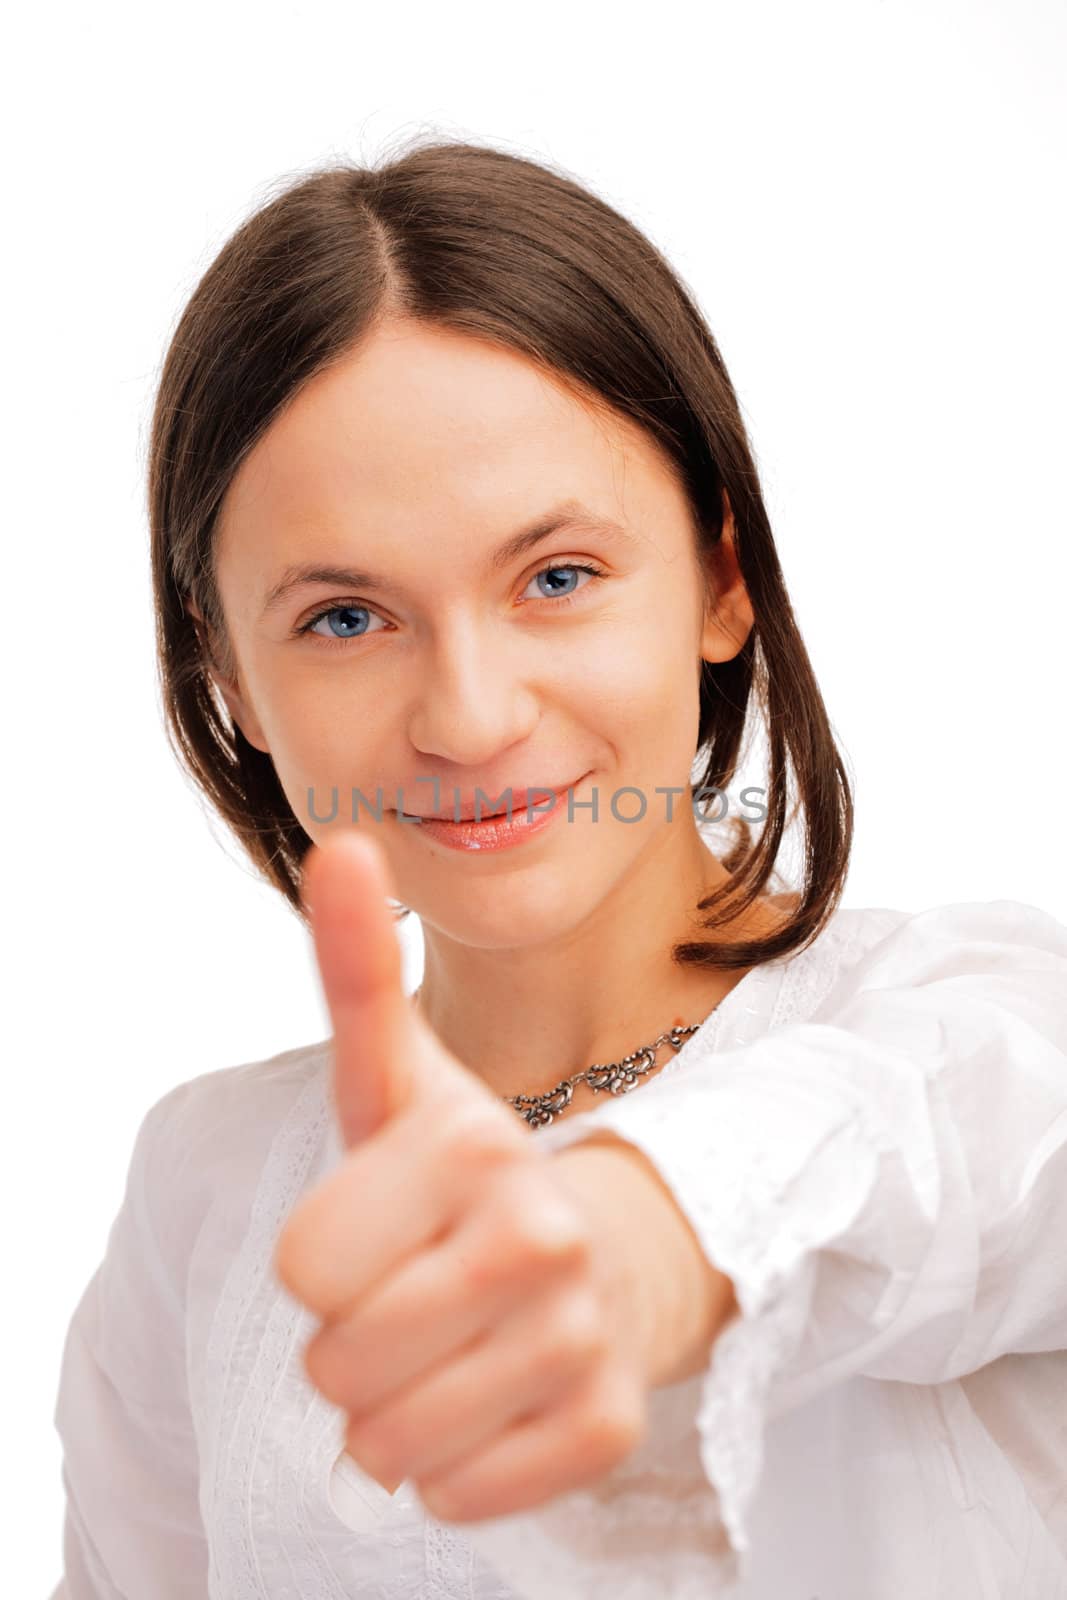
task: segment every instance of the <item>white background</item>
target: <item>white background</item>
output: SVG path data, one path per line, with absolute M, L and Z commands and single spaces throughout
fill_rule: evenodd
M 180 1080 L 328 1035 L 307 937 L 278 894 L 256 880 L 178 772 L 164 738 L 155 680 L 144 483 L 148 417 L 162 353 L 185 298 L 227 236 L 279 181 L 342 156 L 374 162 L 383 143 L 409 132 L 472 138 L 560 164 L 638 222 L 695 290 L 741 396 L 796 612 L 854 781 L 859 822 L 845 904 L 917 908 L 953 900 L 1018 897 L 1067 918 L 1063 799 L 1065 363 L 1063 198 L 1065 6 L 1039 0 L 661 4 L 628 12 L 615 5 L 210 6 L 26 8 L 8 34 L 5 218 L 6 440 L 5 509 L 9 968 L 6 1160 L 7 1383 L 5 1591 L 45 1595 L 59 1576 L 62 1503 L 52 1409 L 66 1322 L 105 1245 L 137 1125 L 150 1103 Z M 412 984 L 422 946 L 414 917 L 405 934 Z

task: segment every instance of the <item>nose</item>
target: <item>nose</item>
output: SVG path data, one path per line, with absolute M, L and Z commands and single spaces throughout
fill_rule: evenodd
M 413 747 L 437 758 L 463 766 L 486 769 L 498 753 L 522 741 L 538 723 L 539 709 L 536 697 L 511 658 L 500 647 L 498 637 L 469 625 L 452 629 L 428 657 L 422 680 L 415 691 L 414 704 L 408 720 L 408 733 Z

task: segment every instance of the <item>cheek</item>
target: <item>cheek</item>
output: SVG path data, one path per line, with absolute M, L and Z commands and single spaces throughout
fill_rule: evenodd
M 367 795 L 367 807 L 375 805 L 375 786 L 383 786 L 383 806 L 391 802 L 384 790 L 377 732 L 350 693 L 331 693 L 329 683 L 321 677 L 313 684 L 307 677 L 273 685 L 262 718 L 279 782 L 297 819 L 314 840 L 321 840 L 337 799 L 337 822 L 351 821 L 352 790 L 359 787 Z M 340 686 L 339 672 L 334 681 Z
M 678 630 L 647 627 L 617 635 L 584 657 L 580 673 L 573 674 L 567 702 L 587 723 L 621 746 L 647 747 L 651 743 L 660 750 L 695 738 L 699 709 L 698 648 L 684 649 Z

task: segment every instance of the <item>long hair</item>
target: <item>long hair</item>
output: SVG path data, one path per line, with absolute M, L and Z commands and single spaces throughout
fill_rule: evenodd
M 743 968 L 796 951 L 815 939 L 841 899 L 851 849 L 853 806 L 849 779 L 789 600 L 738 401 L 716 343 L 686 286 L 639 228 L 569 175 L 515 154 L 469 142 L 417 142 L 374 167 L 338 162 L 290 181 L 236 229 L 202 276 L 178 320 L 162 364 L 151 424 L 147 483 L 158 664 L 167 735 L 175 754 L 261 873 L 303 919 L 300 867 L 312 841 L 291 809 L 270 756 L 251 745 L 227 713 L 212 682 L 212 666 L 232 679 L 235 665 L 216 581 L 213 543 L 220 504 L 242 460 L 304 384 L 350 353 L 390 313 L 487 340 L 519 353 L 577 391 L 645 428 L 686 491 L 702 556 L 712 552 L 724 534 L 724 490 L 734 517 L 736 555 L 756 621 L 734 659 L 701 665 L 694 792 L 725 791 L 735 774 L 749 713 L 764 718 L 769 764 L 766 815 L 759 837 L 740 815 L 720 860 L 729 877 L 699 904 L 702 927 L 711 933 L 768 891 L 786 828 L 801 819 L 803 868 L 794 908 L 770 934 L 745 941 L 694 941 L 672 947 L 676 964 Z M 185 606 L 188 597 L 201 609 L 212 645 Z

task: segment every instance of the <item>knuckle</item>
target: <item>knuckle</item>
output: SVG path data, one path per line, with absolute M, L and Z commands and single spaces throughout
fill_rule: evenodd
M 477 1215 L 470 1217 L 458 1243 L 459 1270 L 468 1288 L 522 1289 L 533 1279 L 539 1282 L 557 1273 L 572 1272 L 577 1262 L 586 1260 L 587 1246 L 580 1217 L 573 1216 L 540 1188 L 533 1188 L 519 1175 L 512 1174 L 482 1191 Z
M 346 1432 L 346 1449 L 377 1481 L 400 1478 L 405 1475 L 407 1458 L 401 1441 L 391 1429 L 386 1429 L 376 1420 L 372 1422 L 349 1423 Z
M 452 1114 L 443 1132 L 447 1159 L 462 1171 L 486 1172 L 514 1157 L 515 1145 L 510 1135 L 513 1131 L 496 1115 L 497 1107 L 491 1106 L 487 1108 L 465 1109 Z
M 602 1384 L 594 1387 L 590 1392 L 581 1424 L 581 1433 L 585 1452 L 598 1470 L 608 1470 L 629 1455 L 641 1438 L 645 1426 L 644 1411 L 641 1396 L 633 1385 L 617 1383 L 610 1385 Z
M 530 1267 L 564 1270 L 574 1269 L 588 1263 L 590 1244 L 584 1220 L 575 1208 L 547 1190 L 543 1184 L 524 1182 L 513 1185 L 504 1214 L 508 1235 L 508 1249 Z
M 282 1234 L 276 1245 L 273 1260 L 274 1273 L 285 1290 L 296 1299 L 306 1299 L 312 1287 L 308 1270 L 308 1252 L 298 1231 L 290 1224 Z
M 441 1521 L 455 1523 L 477 1520 L 483 1509 L 476 1495 L 471 1494 L 462 1484 L 446 1473 L 435 1477 L 423 1476 L 418 1478 L 417 1485 L 420 1498 L 430 1514 Z
M 337 1376 L 337 1364 L 333 1341 L 329 1338 L 326 1330 L 321 1330 L 306 1346 L 303 1359 L 305 1371 L 312 1385 L 328 1398 L 338 1393 Z
M 495 1289 L 500 1282 L 509 1278 L 512 1269 L 505 1252 L 479 1239 L 467 1238 L 457 1248 L 457 1269 L 462 1290 L 465 1295 L 478 1296 L 487 1291 Z
M 329 1209 L 305 1201 L 297 1217 L 288 1221 L 275 1244 L 272 1259 L 272 1269 L 275 1277 L 287 1294 L 321 1317 L 332 1315 L 337 1295 L 335 1266 L 323 1242 L 330 1234 Z
M 600 1361 L 607 1353 L 610 1343 L 608 1333 L 596 1302 L 589 1295 L 568 1296 L 556 1312 L 548 1331 L 542 1360 L 555 1372 L 568 1376 Z
M 322 1356 L 321 1344 L 318 1338 L 313 1338 L 306 1346 L 303 1357 L 303 1363 L 306 1374 L 312 1385 L 321 1391 L 328 1378 L 327 1368 Z
M 527 1206 L 522 1197 L 512 1196 L 501 1218 L 500 1235 L 500 1246 L 514 1259 L 520 1262 L 524 1269 L 541 1262 L 545 1257 L 546 1247 L 542 1229 L 542 1218 L 533 1213 Z

